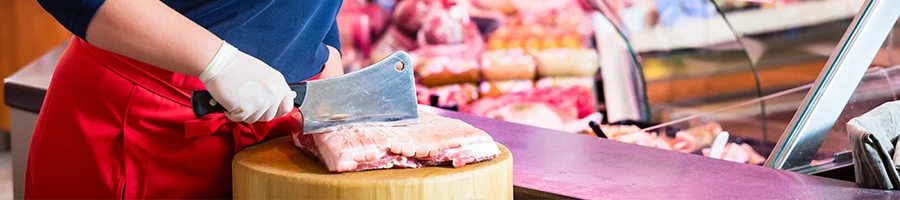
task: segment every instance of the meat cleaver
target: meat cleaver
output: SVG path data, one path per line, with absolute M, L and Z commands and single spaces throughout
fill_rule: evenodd
M 375 123 L 389 126 L 413 124 L 418 123 L 417 101 L 414 82 L 413 69 L 409 55 L 405 52 L 398 51 L 366 68 L 339 76 L 323 79 L 289 84 L 291 90 L 297 93 L 294 103 L 303 116 L 304 134 L 321 133 L 337 125 L 353 123 Z M 192 92 L 192 105 L 194 113 L 198 118 L 214 112 L 222 112 L 227 110 L 215 101 L 207 90 Z

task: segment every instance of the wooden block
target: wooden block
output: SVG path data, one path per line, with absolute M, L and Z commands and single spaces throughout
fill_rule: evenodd
M 405 199 L 513 199 L 512 170 L 512 155 L 505 146 L 498 144 L 501 154 L 493 160 L 472 164 L 459 168 L 449 166 L 427 167 L 415 169 L 388 169 L 357 172 L 337 173 L 330 172 L 314 158 L 304 154 L 290 142 L 289 137 L 283 137 L 249 147 L 238 153 L 233 160 L 233 185 L 234 199 Z

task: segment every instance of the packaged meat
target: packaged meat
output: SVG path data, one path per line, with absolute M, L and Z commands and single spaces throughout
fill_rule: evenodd
M 543 77 L 552 76 L 567 76 L 590 77 L 594 75 L 599 68 L 599 61 L 598 55 L 595 50 L 589 49 L 578 49 L 561 48 L 557 49 L 543 50 L 536 56 L 538 61 L 538 74 Z
M 535 88 L 542 89 L 542 88 L 563 87 L 574 87 L 572 86 L 582 87 L 593 90 L 595 84 L 594 81 L 595 81 L 593 77 L 543 77 L 538 80 L 535 85 Z
M 500 154 L 499 148 L 490 135 L 479 129 L 459 120 L 447 118 L 424 112 L 420 112 L 419 124 L 404 126 L 379 126 L 375 124 L 346 124 L 324 133 L 306 135 L 302 134 L 302 124 L 297 122 L 291 135 L 293 144 L 298 147 L 306 154 L 316 158 L 331 172 L 347 172 L 394 168 L 414 168 L 450 164 L 457 168 L 473 163 L 494 159 Z M 297 120 L 303 120 L 299 113 L 292 116 Z
M 565 131 L 565 124 L 558 114 L 544 103 L 539 103 L 530 102 L 526 103 L 520 103 L 508 105 L 502 107 L 492 114 L 488 114 L 493 118 L 500 119 L 506 121 L 533 126 L 555 130 Z
M 483 75 L 486 80 L 497 81 L 515 79 L 533 79 L 536 75 L 536 63 L 533 57 L 526 54 L 524 50 L 520 49 L 509 49 L 505 50 L 486 51 L 482 56 L 481 69 Z
M 434 87 L 452 84 L 472 82 L 477 82 L 480 78 L 478 61 L 471 59 L 452 59 L 448 57 L 435 57 L 433 58 L 421 58 L 414 70 L 419 78 L 419 83 L 429 87 Z
M 489 81 L 481 82 L 480 88 L 480 95 L 483 97 L 488 97 L 499 96 L 504 94 L 509 93 L 523 92 L 533 90 L 533 81 L 529 80 L 508 80 L 504 81 Z
M 433 88 L 424 88 L 424 86 L 417 86 L 417 96 L 419 104 L 427 105 L 431 105 L 431 96 L 437 96 L 438 98 L 437 106 L 442 107 L 450 107 L 466 105 L 478 98 L 478 90 L 474 83 L 464 83 L 460 84 L 456 84 L 441 86 Z

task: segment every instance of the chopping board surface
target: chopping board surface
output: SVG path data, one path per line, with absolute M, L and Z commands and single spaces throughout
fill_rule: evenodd
M 498 144 L 501 154 L 493 160 L 471 164 L 458 168 L 450 166 L 434 166 L 412 169 L 385 169 L 356 172 L 332 173 L 314 158 L 306 155 L 292 144 L 289 137 L 283 137 L 258 144 L 243 150 L 236 155 L 233 161 L 234 197 L 240 199 L 396 199 L 512 199 L 512 155 L 505 146 Z

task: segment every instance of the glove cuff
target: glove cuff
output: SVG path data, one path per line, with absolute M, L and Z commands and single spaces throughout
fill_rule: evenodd
M 229 60 L 231 60 L 234 55 L 238 53 L 237 49 L 225 41 L 222 41 L 222 45 L 212 60 L 204 69 L 200 74 L 199 79 L 204 83 L 213 80 L 216 76 L 218 74 L 229 66 Z

